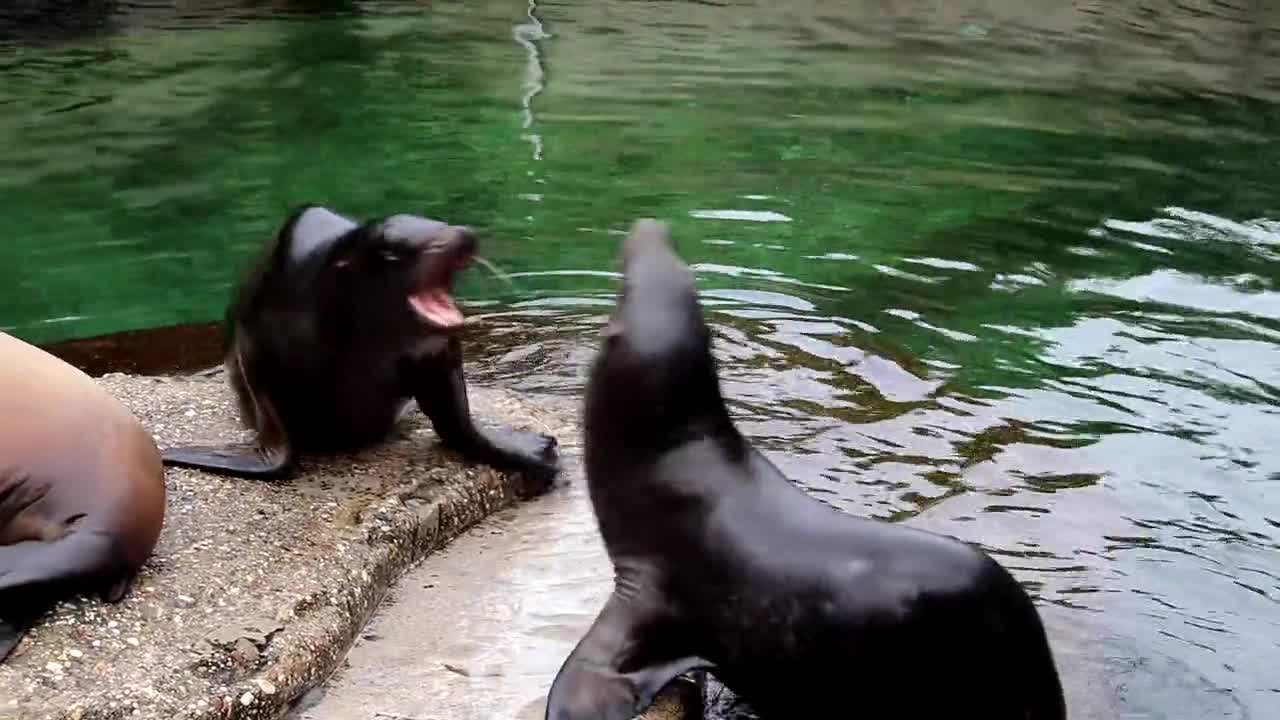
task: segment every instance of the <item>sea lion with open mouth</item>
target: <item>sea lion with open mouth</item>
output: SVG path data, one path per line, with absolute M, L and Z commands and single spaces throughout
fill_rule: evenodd
M 593 511 L 615 573 L 614 590 L 595 621 L 561 667 L 549 691 L 547 720 L 631 720 L 671 681 L 688 670 L 706 669 L 765 718 L 982 718 L 986 720 L 1062 720 L 1066 712 L 1057 670 L 1038 613 L 1018 581 L 989 555 L 962 541 L 902 525 L 852 516 L 821 502 L 791 482 L 737 430 L 722 395 L 708 327 L 701 312 L 691 271 L 672 250 L 666 224 L 640 220 L 623 244 L 623 285 L 588 380 L 584 412 L 585 469 Z
M 468 228 L 413 215 L 399 214 L 361 224 L 315 204 L 292 211 L 263 259 L 246 279 L 227 313 L 227 349 L 225 364 L 244 422 L 258 433 L 250 445 L 173 447 L 162 451 L 164 463 L 244 477 L 273 478 L 290 473 L 299 453 L 330 453 L 356 450 L 385 439 L 411 399 L 430 420 L 442 443 L 468 460 L 523 474 L 527 481 L 524 495 L 547 491 L 558 471 L 557 441 L 549 435 L 506 428 L 482 429 L 473 422 L 468 403 L 458 332 L 464 320 L 450 293 L 453 279 L 474 255 L 478 240 Z

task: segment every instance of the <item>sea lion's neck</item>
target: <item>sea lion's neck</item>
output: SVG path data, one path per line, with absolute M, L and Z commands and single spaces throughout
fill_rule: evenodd
M 748 477 L 749 473 L 723 473 L 714 469 L 748 463 L 751 450 L 723 410 L 660 427 L 610 420 L 606 412 L 596 416 L 589 412 L 586 429 L 585 462 L 589 490 L 604 543 L 613 557 L 645 557 L 681 545 L 689 537 L 695 537 L 703 519 L 725 490 L 717 485 L 726 478 Z M 652 521 L 658 516 L 664 518 L 660 524 Z
M 686 347 L 649 357 L 633 354 L 629 343 L 603 349 L 593 368 L 586 393 L 584 411 L 584 456 L 588 485 L 604 540 L 612 555 L 643 554 L 679 540 L 679 534 L 652 535 L 647 518 L 661 516 L 672 521 L 665 526 L 680 528 L 682 516 L 695 526 L 709 501 L 716 497 L 716 490 L 708 485 L 726 474 L 702 474 L 698 468 L 745 463 L 750 449 L 732 421 L 721 392 L 714 360 L 705 346 L 690 353 Z
M 584 428 L 588 456 L 609 457 L 609 464 L 645 465 L 656 461 L 666 454 L 694 442 L 708 440 L 714 443 L 733 460 L 740 460 L 745 450 L 745 442 L 722 402 L 701 402 L 685 393 L 643 398 L 626 396 L 610 397 L 608 392 L 588 392 L 584 415 Z

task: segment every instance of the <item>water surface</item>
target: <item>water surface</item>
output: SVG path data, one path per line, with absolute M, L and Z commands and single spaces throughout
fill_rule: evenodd
M 1280 702 L 1280 547 L 1280 289 L 1280 12 L 1262 3 L 1020 3 L 756 3 L 597 2 L 327 3 L 324 11 L 226 1 L 184 3 L 182 12 L 126 3 L 40 37 L 10 32 L 0 49 L 0 213 L 10 230 L 0 249 L 0 326 L 36 342 L 217 318 L 240 268 L 294 204 L 314 200 L 359 217 L 411 210 L 477 226 L 486 256 L 512 274 L 513 286 L 473 270 L 458 287 L 472 314 L 485 314 L 470 350 L 473 376 L 534 392 L 576 398 L 615 284 L 615 244 L 635 216 L 652 215 L 671 221 L 680 252 L 694 265 L 716 334 L 725 387 L 744 430 L 809 492 L 852 513 L 921 524 L 982 544 L 1018 574 L 1046 607 L 1102 629 L 1097 647 L 1117 676 L 1139 667 L 1166 684 L 1131 683 L 1122 710 L 1130 716 L 1184 718 L 1194 697 L 1207 717 L 1263 717 Z

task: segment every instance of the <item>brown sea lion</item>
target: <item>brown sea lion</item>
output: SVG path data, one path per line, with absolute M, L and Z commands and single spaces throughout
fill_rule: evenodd
M 256 430 L 256 440 L 246 445 L 173 447 L 162 451 L 164 463 L 250 478 L 278 478 L 290 473 L 300 453 L 326 454 L 357 450 L 385 439 L 411 400 L 430 419 L 441 442 L 468 460 L 522 473 L 526 479 L 525 495 L 546 491 L 559 470 L 555 437 L 503 427 L 482 428 L 474 422 L 469 409 L 459 335 L 464 319 L 449 293 L 455 276 L 471 259 L 478 241 L 468 228 L 404 213 L 359 223 L 316 205 L 304 205 L 291 213 L 228 309 L 226 366 L 244 424 Z
M 139 569 L 150 556 L 158 540 L 165 512 L 166 492 L 163 464 L 152 437 L 129 410 L 86 374 L 42 350 L 9 335 L 0 332 L 0 533 L 0 662 L 9 655 L 31 623 L 61 598 L 83 592 L 97 592 L 105 602 L 116 603 L 126 596 Z

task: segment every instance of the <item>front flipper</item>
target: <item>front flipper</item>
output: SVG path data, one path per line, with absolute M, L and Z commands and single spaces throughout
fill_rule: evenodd
M 557 673 L 548 696 L 545 720 L 631 720 L 649 707 L 668 684 L 690 670 L 714 668 L 711 662 L 696 656 L 671 657 L 670 648 L 676 635 L 664 629 L 645 613 L 627 605 L 613 596 Z
M 521 472 L 528 482 L 522 493 L 527 497 L 540 494 L 549 490 L 559 468 L 556 438 L 545 434 L 505 428 L 490 430 L 478 428 L 471 417 L 462 365 L 461 342 L 455 337 L 451 337 L 444 350 L 421 359 L 413 370 L 412 391 L 420 409 L 430 419 L 437 434 L 445 446 L 455 450 L 471 461 L 485 463 L 500 469 Z

